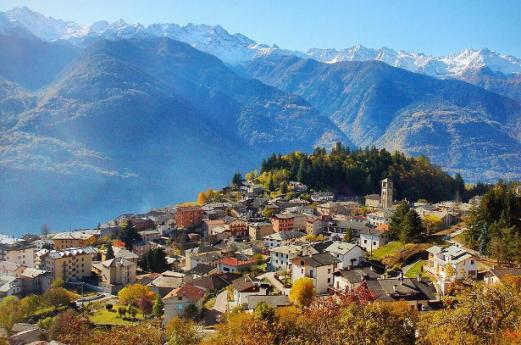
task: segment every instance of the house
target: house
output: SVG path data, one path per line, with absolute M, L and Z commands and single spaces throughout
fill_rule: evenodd
M 306 225 L 306 232 L 309 234 L 317 235 L 321 233 L 322 233 L 323 230 L 326 223 L 319 217 L 313 216 L 311 216 L 307 218 Z
M 459 246 L 453 245 L 446 248 L 435 246 L 426 249 L 429 254 L 427 265 L 423 267 L 436 278 L 436 287 L 440 292 L 441 294 L 445 294 L 445 290 L 450 283 L 456 280 L 461 280 L 467 277 L 477 278 L 477 264 L 474 257 Z
M 112 294 L 116 293 L 126 285 L 135 283 L 137 266 L 134 262 L 121 258 L 115 258 L 107 260 L 98 263 L 97 265 L 101 272 L 102 285 L 105 291 Z
M 190 275 L 192 279 L 196 279 L 215 273 L 217 273 L 217 268 L 214 266 L 206 265 L 208 264 L 199 263 L 191 270 L 187 272 L 187 275 Z
M 285 231 L 283 232 L 278 232 L 268 236 L 264 237 L 264 244 L 267 249 L 272 248 L 293 243 L 305 236 L 305 233 L 298 231 Z
M 52 277 L 50 272 L 33 268 L 26 268 L 19 276 L 22 282 L 22 294 L 41 294 L 45 291 L 50 288 L 51 284 Z
M 219 248 L 207 246 L 194 247 L 196 248 L 187 249 L 185 252 L 185 264 L 184 271 L 190 271 L 199 264 L 206 264 L 211 266 L 215 266 L 217 261 L 221 256 L 221 251 Z
M 247 188 L 247 192 L 250 193 L 257 195 L 259 195 L 263 193 L 264 192 L 264 188 L 262 185 L 256 184 L 249 184 Z
M 141 236 L 144 241 L 156 241 L 160 239 L 161 237 L 161 235 L 159 231 L 157 230 L 144 230 L 138 232 Z
M 241 306 L 247 303 L 247 297 L 253 295 L 259 295 L 260 291 L 261 291 L 260 286 L 260 282 L 254 280 L 248 276 L 243 276 L 232 281 L 233 290 L 234 296 L 234 300 L 236 305 Z
M 498 284 L 502 282 L 503 281 L 505 277 L 514 276 L 518 277 L 521 276 L 521 268 L 493 268 L 486 272 L 484 276 L 484 280 L 485 284 L 492 285 Z
M 298 256 L 302 253 L 302 246 L 291 244 L 289 245 L 281 246 L 270 249 L 270 256 L 269 269 L 272 271 L 289 270 L 291 265 L 291 260 Z
M 175 219 L 177 228 L 188 228 L 198 226 L 202 223 L 202 211 L 201 207 L 197 206 L 178 206 L 176 209 Z
M 163 324 L 167 324 L 173 317 L 182 317 L 186 314 L 187 310 L 190 306 L 194 306 L 197 314 L 201 313 L 204 300 L 206 296 L 206 289 L 190 284 L 183 284 L 182 286 L 173 290 L 164 297 L 163 296 L 164 308 L 164 315 Z
M 232 273 L 215 273 L 217 274 L 212 274 L 208 276 L 196 279 L 190 282 L 192 285 L 201 287 L 205 289 L 211 293 L 215 293 L 220 291 L 226 287 L 232 284 L 232 281 L 238 278 L 240 274 Z
M 81 280 L 91 276 L 93 256 L 97 255 L 97 250 L 92 247 L 87 247 L 83 248 L 71 248 L 63 250 L 53 250 L 51 251 L 44 249 L 37 253 L 37 258 L 38 268 L 43 270 L 50 271 L 51 273 L 52 280 L 61 279 L 66 282 L 69 281 Z
M 153 220 L 146 217 L 134 217 L 130 220 L 134 228 L 139 232 L 141 232 L 155 227 Z
M 113 246 L 113 250 L 114 252 L 115 258 L 120 259 L 125 259 L 129 261 L 133 262 L 137 265 L 139 257 L 138 255 L 126 249 L 121 247 Z
M 290 187 L 296 192 L 302 193 L 307 192 L 308 188 L 306 185 L 300 182 L 296 181 L 290 181 L 289 184 Z
M 140 258 L 142 258 L 146 253 L 152 249 L 158 248 L 160 247 L 157 243 L 149 241 L 142 240 L 133 244 L 131 251 L 135 254 Z
M 179 288 L 185 281 L 185 274 L 177 272 L 170 271 L 166 271 L 156 277 L 153 281 L 146 285 L 151 288 L 151 290 L 159 294 L 162 298 L 169 294 L 173 290 Z
M 228 272 L 235 273 L 240 272 L 247 271 L 251 270 L 256 263 L 256 259 L 251 259 L 244 257 L 224 257 L 219 259 L 217 265 L 217 269 L 220 273 L 224 272 Z
M 0 275 L 0 298 L 6 297 L 7 296 L 11 296 L 20 295 L 22 292 L 22 281 L 20 278 L 12 276 L 4 275 Z
M 274 232 L 272 223 L 266 222 L 256 222 L 254 223 L 250 223 L 249 226 L 249 236 L 250 240 L 261 240 L 266 236 L 273 234 Z
M 382 272 L 377 272 L 373 266 L 365 266 L 361 267 L 357 267 L 353 268 L 341 269 L 334 273 L 333 285 L 336 290 L 341 291 L 351 291 L 357 288 L 369 280 L 376 280 L 382 277 Z
M 419 310 L 427 310 L 431 304 L 440 302 L 437 296 L 435 287 L 432 282 L 418 277 L 416 278 L 405 278 L 401 277 L 397 279 L 380 279 L 375 282 L 373 281 L 368 287 L 378 284 L 381 287 L 372 289 L 376 294 L 376 300 L 384 302 L 404 301 L 412 308 Z
M 316 192 L 311 195 L 311 200 L 315 202 L 322 202 L 333 201 L 335 197 L 333 193 L 329 192 Z
M 248 236 L 248 225 L 246 221 L 236 218 L 227 216 L 223 218 L 224 222 L 224 227 L 229 231 L 231 236 L 235 238 L 247 238 Z
M 17 246 L 6 251 L 5 256 L 6 261 L 12 262 L 26 267 L 30 267 L 35 268 L 35 262 L 36 246 Z
M 329 246 L 324 250 L 327 252 L 336 257 L 340 262 L 338 265 L 338 269 L 346 268 L 355 267 L 360 265 L 362 260 L 362 249 L 359 245 L 347 242 L 335 241 Z
M 369 194 L 371 195 L 367 195 L 364 197 L 365 201 L 365 206 L 370 209 L 376 209 L 380 208 L 381 202 L 381 198 L 379 194 Z
M 380 210 L 382 211 L 378 211 L 367 214 L 367 218 L 369 223 L 374 226 L 376 226 L 380 224 L 390 224 L 391 217 L 393 212 L 390 210 Z
M 92 245 L 97 241 L 97 237 L 94 233 L 87 231 L 75 231 L 71 232 L 64 232 L 56 234 L 52 238 L 54 249 L 60 251 L 69 248 L 82 248 L 87 247 Z
M 297 257 L 291 260 L 292 266 L 291 268 L 292 272 L 292 281 L 293 283 L 298 279 L 304 277 L 312 279 L 315 290 L 317 294 L 323 294 L 327 292 L 329 288 L 333 286 L 333 274 L 340 260 L 328 253 L 323 253 L 321 254 L 316 254 L 308 256 L 303 256 Z
M 388 231 L 386 231 L 381 227 L 377 228 L 367 228 L 360 230 L 359 235 L 360 236 L 359 241 L 359 245 L 366 251 L 372 255 L 372 252 L 382 246 L 383 246 L 389 242 L 389 235 Z
M 13 262 L 7 261 L 0 261 L 0 275 L 5 275 L 12 276 L 16 277 L 21 275 L 22 273 L 27 267 Z
M 294 230 L 294 221 L 295 215 L 288 213 L 284 213 L 286 214 L 276 214 L 271 218 L 271 222 L 273 226 L 273 229 L 275 233 Z

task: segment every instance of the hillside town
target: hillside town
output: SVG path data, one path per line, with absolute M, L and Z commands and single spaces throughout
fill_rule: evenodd
M 365 288 L 374 294 L 374 301 L 402 302 L 420 313 L 444 309 L 443 297 L 452 293 L 456 282 L 478 281 L 491 285 L 501 283 L 506 276 L 521 276 L 521 268 L 506 264 L 502 265 L 477 251 L 466 247 L 461 238 L 467 227 L 463 221 L 481 202 L 481 195 L 466 202 L 448 200 L 439 202 L 396 200 L 393 180 L 386 178 L 380 181 L 380 194 L 346 197 L 329 192 L 312 190 L 302 182 L 292 181 L 275 193 L 257 181 L 236 176 L 231 184 L 221 190 L 201 193 L 198 201 L 151 210 L 145 214 L 125 214 L 92 228 L 55 233 L 43 226 L 41 236 L 26 236 L 22 239 L 2 237 L 0 245 L 0 298 L 42 296 L 29 315 L 2 325 L 10 344 L 25 344 L 45 339 L 49 332 L 43 321 L 68 308 L 86 311 L 91 322 L 100 327 L 139 322 L 156 317 L 163 327 L 174 319 L 189 319 L 197 323 L 197 332 L 209 336 L 227 313 L 240 310 L 253 314 L 261 305 L 278 309 L 305 305 L 306 288 L 319 299 Z M 417 230 L 412 224 L 409 235 L 393 231 L 393 224 L 401 212 L 406 219 L 410 214 L 418 218 Z M 521 186 L 513 189 L 521 198 Z

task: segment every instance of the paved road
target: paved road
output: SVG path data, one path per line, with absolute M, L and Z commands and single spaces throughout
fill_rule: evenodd
M 218 322 L 218 318 L 227 311 L 227 292 L 228 291 L 224 290 L 216 296 L 216 299 L 213 307 L 209 310 L 205 310 L 204 317 L 204 322 L 205 326 L 209 326 L 214 325 Z

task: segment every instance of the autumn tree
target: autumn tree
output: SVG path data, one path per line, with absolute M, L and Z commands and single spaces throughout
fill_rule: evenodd
M 438 217 L 434 215 L 427 215 L 423 218 L 422 222 L 423 226 L 428 234 L 432 234 L 436 232 L 441 230 L 443 226 L 443 224 L 442 220 Z
M 149 322 L 140 322 L 135 325 L 114 327 L 109 331 L 103 331 L 94 333 L 92 336 L 91 344 L 102 345 L 127 344 L 142 345 L 163 345 L 163 334 L 158 326 Z
M 152 301 L 155 297 L 155 293 L 151 291 L 149 287 L 141 284 L 135 283 L 137 284 L 132 284 L 125 287 L 119 291 L 118 295 L 119 301 L 121 305 L 131 305 L 138 306 L 140 300 L 144 297 Z
M 49 327 L 48 334 L 49 339 L 55 340 L 65 344 L 70 344 L 85 345 L 90 343 L 89 339 L 91 335 L 90 328 L 90 323 L 89 319 L 81 316 L 72 311 L 67 310 L 54 318 Z
M 167 324 L 165 328 L 165 333 L 167 340 L 168 345 L 198 345 L 200 340 L 196 331 L 196 326 L 194 322 L 190 320 L 177 317 L 173 317 Z
M 51 288 L 45 291 L 43 295 L 43 299 L 47 305 L 54 307 L 56 309 L 62 306 L 67 306 L 70 302 L 70 296 L 68 292 L 64 288 L 60 287 L 54 287 L 56 288 Z
M 309 278 L 303 277 L 298 279 L 294 282 L 292 287 L 290 291 L 289 298 L 291 302 L 300 307 L 304 307 L 309 305 L 313 299 L 314 295 L 314 290 L 313 281 Z
M 275 344 L 276 336 L 273 329 L 266 320 L 257 320 L 253 314 L 246 313 L 241 311 L 242 312 L 231 312 L 226 314 L 225 318 L 225 322 L 221 323 L 216 326 L 216 331 L 213 336 L 202 343 L 204 345 L 244 345 L 248 344 L 263 345 L 270 345 Z
M 20 322 L 23 318 L 23 313 L 20 306 L 20 302 L 17 297 L 13 296 L 7 296 L 2 299 L 0 303 L 0 326 L 4 328 L 9 332 L 10 332 L 14 324 Z
M 476 282 L 469 282 L 466 288 L 461 289 L 455 296 L 456 304 L 449 304 L 450 300 L 447 300 L 446 309 L 423 314 L 418 327 L 419 343 L 426 345 L 459 344 L 469 344 L 486 345 L 498 343 L 504 332 L 515 329 L 519 324 L 521 315 L 520 310 L 521 305 L 518 291 L 508 284 L 488 285 Z
M 39 309 L 42 306 L 43 302 L 40 296 L 36 295 L 30 295 L 25 297 L 20 300 L 20 309 L 24 317 L 27 318 L 33 315 L 35 311 Z

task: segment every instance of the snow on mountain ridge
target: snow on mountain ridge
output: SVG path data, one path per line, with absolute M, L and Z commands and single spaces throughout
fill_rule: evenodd
M 452 77 L 459 78 L 467 71 L 487 67 L 494 72 L 506 74 L 521 73 L 521 59 L 508 55 L 502 55 L 485 48 L 480 50 L 468 49 L 448 56 L 438 57 L 384 47 L 377 49 L 368 48 L 360 45 L 338 50 L 313 48 L 305 52 L 285 50 L 275 45 L 271 46 L 259 43 L 240 33 L 231 34 L 220 25 L 189 24 L 182 26 L 173 23 L 151 24 L 146 27 L 139 23 L 132 24 L 121 19 L 113 23 L 98 21 L 89 26 L 45 16 L 25 7 L 3 12 L 9 21 L 19 24 L 41 39 L 51 41 L 62 39 L 69 40 L 76 44 L 81 45 L 84 39 L 99 37 L 110 39 L 119 39 L 151 37 L 167 37 L 184 42 L 195 48 L 214 55 L 229 64 L 238 64 L 250 61 L 254 58 L 277 54 L 312 58 L 325 63 L 334 63 L 344 61 L 381 61 L 389 65 L 440 78 Z

